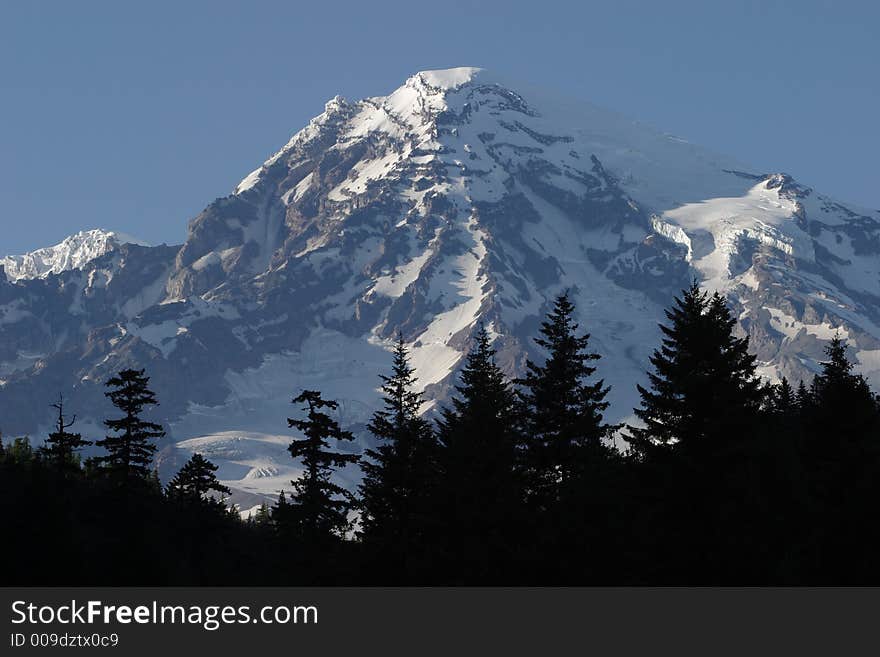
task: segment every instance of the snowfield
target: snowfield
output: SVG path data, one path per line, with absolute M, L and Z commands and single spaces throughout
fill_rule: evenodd
M 5 432 L 44 433 L 49 417 L 28 407 L 68 386 L 71 402 L 85 422 L 97 427 L 107 410 L 100 383 L 116 369 L 134 364 L 149 368 L 172 443 L 163 456 L 163 477 L 198 450 L 215 462 L 241 510 L 253 510 L 299 475 L 287 452 L 290 399 L 307 387 L 341 403 L 337 419 L 358 436 L 358 451 L 372 443 L 365 427 L 379 400 L 377 375 L 388 370 L 391 346 L 399 334 L 406 340 L 429 413 L 447 401 L 477 325 L 490 327 L 499 362 L 512 376 L 521 372 L 525 358 L 542 357 L 531 340 L 555 295 L 569 291 L 594 349 L 603 355 L 598 372 L 611 387 L 609 420 L 629 419 L 671 297 L 696 278 L 705 289 L 726 294 L 767 379 L 809 380 L 823 356 L 823 346 L 837 333 L 849 342 L 854 360 L 875 386 L 880 384 L 880 212 L 837 202 L 780 173 L 763 172 L 609 111 L 473 67 L 418 72 L 389 94 L 352 102 L 336 95 L 315 118 L 240 182 L 231 195 L 213 202 L 191 222 L 187 242 L 180 247 L 124 248 L 130 238 L 100 230 L 81 233 L 56 246 L 2 260 L 7 280 L 0 280 L 0 410 Z M 355 486 L 354 473 L 342 474 L 345 485 Z

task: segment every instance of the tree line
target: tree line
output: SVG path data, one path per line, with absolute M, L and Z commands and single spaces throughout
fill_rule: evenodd
M 812 382 L 768 384 L 759 378 L 747 338 L 736 337 L 736 322 L 723 296 L 701 291 L 696 283 L 676 297 L 667 312 L 632 426 L 606 422 L 608 387 L 601 378 L 601 358 L 577 323 L 575 309 L 568 295 L 557 297 L 535 340 L 545 358 L 527 362 L 522 377 L 510 380 L 496 364 L 490 335 L 480 327 L 449 403 L 429 420 L 403 338 L 397 339 L 390 371 L 381 375 L 382 406 L 367 425 L 376 445 L 359 456 L 344 446 L 354 439 L 333 417 L 338 404 L 309 389 L 291 400 L 299 413 L 287 422 L 297 433 L 288 450 L 304 471 L 278 499 L 244 522 L 226 505 L 216 466 L 196 453 L 163 489 L 152 467 L 156 439 L 164 435 L 161 426 L 142 420 L 144 410 L 157 403 L 144 371 L 126 370 L 107 381 L 107 395 L 120 414 L 105 421 L 109 436 L 94 443 L 106 453 L 83 462 L 77 454 L 89 443 L 76 433 L 60 399 L 54 431 L 37 451 L 22 438 L 0 448 L 0 509 L 11 531 L 5 540 L 7 575 L 19 583 L 226 584 L 854 584 L 880 581 L 876 555 L 880 542 L 874 512 L 880 497 L 880 401 L 848 358 L 844 340 L 834 337 Z M 356 492 L 335 484 L 334 472 L 357 464 L 364 475 Z

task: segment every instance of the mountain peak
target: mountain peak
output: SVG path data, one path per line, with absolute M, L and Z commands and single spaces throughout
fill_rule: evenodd
M 241 182 L 233 195 L 213 201 L 193 220 L 184 246 L 133 250 L 108 268 L 103 260 L 83 265 L 116 243 L 106 230 L 71 237 L 62 245 L 11 260 L 13 277 L 82 267 L 83 271 L 0 288 L 0 409 L 5 431 L 36 432 L 49 421 L 29 400 L 52 397 L 65 384 L 83 418 L 98 418 L 106 406 L 100 382 L 133 362 L 149 366 L 172 437 L 203 449 L 230 474 L 227 483 L 249 493 L 273 492 L 290 481 L 278 420 L 288 414 L 291 385 L 318 390 L 339 401 L 340 422 L 361 432 L 378 402 L 375 376 L 390 365 L 389 349 L 399 335 L 407 341 L 412 366 L 428 401 L 445 402 L 480 322 L 490 330 L 500 366 L 518 376 L 526 359 L 540 358 L 532 340 L 555 295 L 567 290 L 601 360 L 600 374 L 611 388 L 609 420 L 624 421 L 639 399 L 634 383 L 643 380 L 669 300 L 693 280 L 726 295 L 767 379 L 807 380 L 824 357 L 823 346 L 838 332 L 848 340 L 862 373 L 880 382 L 880 221 L 874 213 L 831 200 L 780 173 L 755 172 L 742 164 L 609 111 L 471 67 L 418 72 L 388 94 L 349 101 L 337 95 L 281 149 Z
M 420 71 L 407 80 L 407 84 L 423 84 L 432 88 L 442 90 L 452 90 L 462 86 L 472 81 L 479 76 L 483 77 L 485 70 L 477 67 L 455 67 L 455 68 Z
M 10 255 L 0 258 L 0 265 L 5 269 L 6 277 L 11 281 L 40 278 L 74 269 L 80 269 L 89 262 L 115 249 L 121 244 L 131 243 L 146 246 L 146 243 L 125 234 L 98 228 L 79 232 L 66 238 L 61 242 L 55 245 L 38 249 L 22 255 Z

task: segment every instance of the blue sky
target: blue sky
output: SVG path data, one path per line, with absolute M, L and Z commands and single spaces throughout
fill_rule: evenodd
M 388 93 L 416 70 L 467 65 L 481 66 L 608 107 L 743 161 L 759 171 L 784 171 L 832 196 L 872 208 L 880 208 L 880 133 L 879 4 L 871 2 L 679 2 L 575 1 L 433 2 L 291 2 L 34 2 L 0 4 L 0 253 L 15 253 L 53 243 L 81 228 L 102 227 L 121 230 L 155 243 L 183 241 L 187 224 L 211 199 L 228 193 L 240 179 L 283 144 L 337 93 L 352 98 Z

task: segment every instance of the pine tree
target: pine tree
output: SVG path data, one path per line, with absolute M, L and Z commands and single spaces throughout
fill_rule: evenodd
M 672 449 L 693 453 L 722 448 L 730 441 L 743 436 L 753 425 L 764 394 L 762 385 L 756 374 L 755 357 L 748 352 L 748 338 L 736 338 L 733 332 L 736 322 L 722 297 L 717 292 L 710 296 L 694 282 L 666 313 L 670 325 L 659 325 L 663 335 L 662 345 L 650 358 L 654 371 L 649 374 L 650 390 L 638 385 L 642 407 L 635 410 L 636 416 L 644 423 L 643 427 L 630 427 L 628 440 L 636 456 L 647 458 L 659 450 Z
M 288 418 L 289 427 L 298 429 L 305 437 L 292 441 L 288 448 L 293 458 L 301 460 L 304 468 L 303 476 L 292 483 L 294 491 L 287 508 L 280 511 L 278 521 L 284 524 L 283 530 L 289 536 L 300 541 L 304 545 L 306 558 L 313 559 L 327 545 L 344 536 L 351 526 L 348 515 L 354 506 L 353 496 L 343 488 L 330 480 L 334 470 L 359 461 L 359 455 L 331 451 L 329 440 L 339 443 L 353 441 L 353 435 L 339 427 L 338 423 L 321 409 L 337 410 L 338 404 L 334 401 L 324 400 L 318 391 L 303 390 L 301 394 L 291 401 L 295 404 L 305 404 L 306 420 Z
M 105 394 L 123 414 L 122 418 L 106 420 L 104 424 L 114 434 L 94 443 L 106 450 L 107 454 L 96 459 L 95 463 L 103 466 L 103 470 L 122 484 L 128 484 L 135 480 L 146 481 L 150 474 L 150 467 L 156 447 L 151 441 L 163 437 L 165 433 L 161 425 L 143 420 L 141 414 L 145 408 L 158 404 L 154 394 L 148 387 L 149 379 L 143 370 L 126 369 L 107 381 L 106 386 L 112 389 Z
M 175 502 L 196 506 L 201 505 L 224 508 L 223 501 L 211 496 L 212 491 L 226 496 L 231 493 L 230 489 L 219 482 L 216 476 L 218 467 L 205 458 L 199 453 L 194 453 L 192 456 L 169 483 L 166 489 L 166 495 Z
M 519 437 L 517 427 L 515 396 L 503 373 L 494 362 L 495 351 L 485 328 L 481 326 L 476 336 L 476 344 L 468 355 L 451 406 L 443 409 L 438 424 L 438 463 L 442 487 L 439 491 L 438 516 L 443 526 L 438 541 L 445 545 L 450 576 L 455 582 L 501 581 L 509 574 L 516 545 L 517 526 L 523 494 L 522 478 L 518 469 Z
M 517 382 L 521 387 L 518 393 L 522 406 L 526 444 L 528 469 L 535 495 L 547 505 L 561 500 L 563 492 L 584 475 L 586 470 L 612 455 L 605 441 L 616 428 L 603 422 L 603 414 L 609 404 L 604 400 L 609 390 L 601 380 L 590 382 L 597 369 L 591 364 L 599 360 L 599 354 L 588 351 L 589 334 L 577 335 L 578 326 L 574 317 L 574 306 L 564 293 L 556 299 L 552 310 L 540 328 L 541 337 L 534 341 L 549 353 L 545 363 L 539 366 L 529 359 L 526 364 L 526 375 Z
M 64 414 L 64 405 L 63 396 L 59 396 L 59 403 L 51 405 L 59 412 L 56 422 L 55 431 L 49 434 L 46 444 L 41 450 L 43 457 L 60 472 L 68 472 L 80 469 L 77 452 L 84 447 L 93 444 L 89 440 L 84 440 L 80 433 L 72 433 L 67 430 L 75 424 L 76 418 L 75 414 L 69 422 Z
M 424 546 L 426 525 L 429 521 L 429 488 L 436 484 L 435 463 L 436 452 L 433 432 L 429 424 L 421 416 L 422 394 L 414 391 L 416 380 L 408 360 L 408 353 L 403 337 L 399 336 L 394 352 L 391 376 L 381 375 L 384 409 L 375 412 L 367 429 L 381 442 L 377 447 L 366 451 L 367 460 L 361 465 L 364 475 L 361 487 L 362 539 L 379 553 L 378 557 L 387 570 L 396 570 L 403 577 L 412 575 L 413 556 Z

